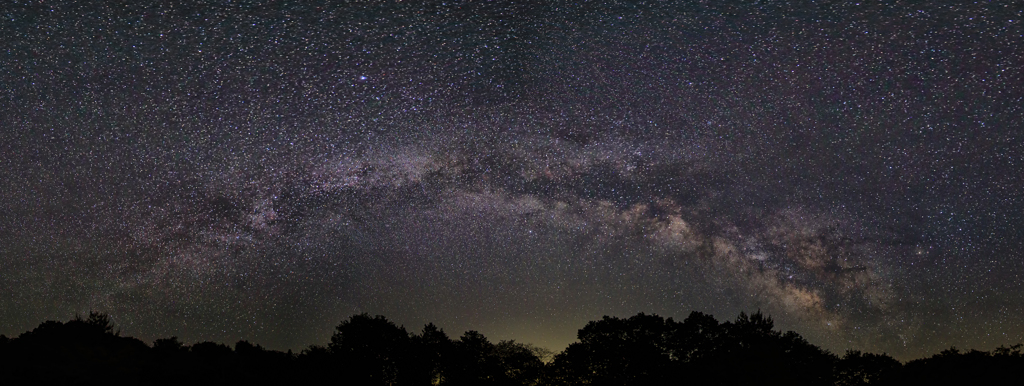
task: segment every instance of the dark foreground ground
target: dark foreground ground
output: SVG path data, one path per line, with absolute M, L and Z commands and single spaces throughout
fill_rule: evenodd
M 491 342 L 479 332 L 469 331 L 455 340 L 430 323 L 418 333 L 410 333 L 381 316 L 355 315 L 340 324 L 327 346 L 313 345 L 299 353 L 268 350 L 256 344 L 241 340 L 232 347 L 212 341 L 186 345 L 174 338 L 158 339 L 152 345 L 117 333 L 106 315 L 96 314 L 66 322 L 47 321 L 13 339 L 0 335 L 0 385 L 58 384 L 70 385 L 574 385 L 1024 385 L 1024 358 L 1020 344 L 987 352 L 950 349 L 927 358 L 902 363 L 887 355 L 850 351 L 840 357 L 812 345 L 795 332 L 782 333 L 774 330 L 771 318 L 758 313 L 722 323 L 708 315 L 696 311 L 681 322 L 641 313 L 626 319 L 606 317 L 579 329 L 578 341 L 556 355 L 539 348 L 511 341 Z

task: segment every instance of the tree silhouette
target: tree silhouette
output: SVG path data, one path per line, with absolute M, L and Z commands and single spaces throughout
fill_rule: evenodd
M 344 377 L 362 385 L 390 385 L 400 382 L 400 369 L 406 366 L 410 360 L 411 339 L 404 327 L 397 326 L 382 316 L 371 317 L 365 313 L 354 316 L 338 325 L 328 347 L 341 362 L 342 368 L 346 369 Z
M 339 360 L 331 351 L 328 347 L 319 345 L 311 345 L 302 351 L 297 358 L 296 363 L 298 379 L 307 384 L 324 384 L 336 381 L 338 377 L 343 371 Z
M 229 382 L 233 379 L 233 375 L 230 369 L 237 365 L 233 350 L 228 346 L 220 343 L 212 342 L 202 342 L 190 346 L 190 360 L 188 364 L 190 368 L 194 369 L 193 377 L 201 380 L 206 383 L 217 384 L 224 384 Z
M 674 360 L 684 362 L 696 361 L 706 357 L 717 351 L 720 340 L 724 332 L 718 321 L 712 316 L 694 310 L 684 321 L 670 332 L 667 343 L 670 350 L 670 357 Z
M 504 340 L 494 346 L 494 353 L 497 357 L 503 370 L 504 377 L 501 380 L 500 384 L 509 385 L 535 385 L 539 383 L 545 366 L 541 359 L 536 353 L 536 349 L 528 345 L 515 342 L 514 340 Z
M 178 354 L 189 351 L 189 347 L 180 342 L 176 336 L 173 336 L 169 338 L 163 338 L 155 340 L 153 346 L 153 350 L 157 352 L 166 353 L 170 355 Z
M 143 365 L 147 358 L 149 347 L 137 339 L 121 337 L 106 314 L 91 313 L 87 319 L 79 317 L 65 323 L 48 320 L 32 331 L 24 333 L 7 346 L 18 353 L 11 362 L 11 377 L 16 380 L 43 383 L 91 384 L 97 380 L 104 379 L 113 384 L 138 383 L 141 379 Z
M 311 345 L 298 355 L 269 349 L 243 339 L 232 347 L 214 341 L 186 345 L 176 337 L 156 339 L 151 347 L 134 338 L 120 336 L 108 315 L 94 313 L 65 322 L 47 321 L 13 339 L 0 334 L 0 384 L 157 385 L 242 385 L 319 384 L 384 385 L 560 385 L 797 384 L 802 385 L 1019 384 L 1024 377 L 1024 345 L 1002 346 L 990 352 L 952 348 L 930 357 L 915 360 L 903 365 L 888 355 L 848 351 L 841 359 L 807 342 L 798 333 L 777 331 L 771 318 L 759 312 L 739 315 L 736 320 L 720 323 L 712 316 L 694 311 L 682 322 L 642 313 L 624 319 L 606 316 L 579 329 L 577 340 L 546 365 L 542 359 L 545 350 L 510 340 L 492 343 L 481 333 L 469 330 L 455 341 L 434 324 L 426 324 L 419 334 L 412 334 L 381 316 L 355 315 L 340 323 L 327 346 Z
M 454 345 L 453 356 L 448 364 L 445 376 L 447 385 L 498 385 L 503 379 L 503 371 L 500 361 L 495 352 L 495 346 L 484 336 L 478 332 L 470 330 L 464 333 Z
M 815 385 L 831 384 L 834 356 L 810 344 L 793 331 L 785 334 L 775 330 L 773 320 L 759 312 L 749 315 L 742 312 L 735 321 L 720 324 L 711 316 L 694 312 L 682 323 L 652 315 L 638 314 L 627 319 L 604 317 L 601 321 L 591 322 L 579 331 L 579 340 L 557 356 L 547 375 L 547 381 L 552 384 L 643 385 L 675 383 L 683 380 L 720 384 L 781 383 Z
M 447 364 L 446 360 L 453 356 L 454 344 L 444 331 L 431 323 L 425 325 L 420 335 L 413 336 L 412 340 L 414 353 L 416 358 L 411 369 L 413 373 L 410 378 L 414 384 L 447 384 L 446 371 Z
M 844 356 L 836 363 L 835 376 L 835 385 L 840 386 L 871 385 L 887 384 L 902 368 L 902 364 L 886 354 L 863 353 L 856 350 L 848 350 Z
M 774 321 L 759 311 L 749 315 L 741 312 L 735 321 L 720 324 L 721 334 L 716 339 L 717 343 L 711 352 L 694 362 L 695 368 L 703 370 L 699 374 L 700 378 L 707 380 L 714 379 L 723 384 L 769 383 L 774 384 L 832 385 L 832 370 L 835 356 L 809 343 L 794 332 L 782 333 L 774 329 Z
M 262 383 L 277 384 L 283 384 L 294 381 L 288 377 L 295 371 L 295 359 L 293 355 L 278 351 L 268 350 L 257 344 L 253 344 L 245 340 L 240 340 L 235 345 L 234 351 L 238 367 L 234 381 L 240 384 L 250 385 Z
M 893 383 L 917 382 L 940 385 L 985 384 L 1020 384 L 1024 378 L 1024 359 L 1019 350 L 1020 346 L 1012 346 L 1017 348 L 1015 353 L 1009 349 L 1003 348 L 992 353 L 975 350 L 963 352 L 954 347 L 927 358 L 918 359 L 908 362 Z
M 667 320 L 659 316 L 640 313 L 627 319 L 622 319 L 605 316 L 601 321 L 589 322 L 578 334 L 578 343 L 571 344 L 563 353 L 556 355 L 552 367 L 552 373 L 547 380 L 553 384 L 573 384 L 577 382 L 596 385 L 642 385 L 657 384 L 665 381 L 672 359 L 669 341 L 676 324 L 671 318 Z

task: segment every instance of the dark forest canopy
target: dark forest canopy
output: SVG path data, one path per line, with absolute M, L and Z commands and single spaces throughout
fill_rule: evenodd
M 772 319 L 759 312 L 722 323 L 702 312 L 693 312 L 682 322 L 642 313 L 624 319 L 606 316 L 579 329 L 578 340 L 556 356 L 544 349 L 513 341 L 492 342 L 475 330 L 454 339 L 432 323 L 412 333 L 381 316 L 355 315 L 339 324 L 327 345 L 313 345 L 299 353 L 274 351 L 244 340 L 229 346 L 209 341 L 186 346 L 175 337 L 156 340 L 151 346 L 135 338 L 122 336 L 106 314 L 94 313 L 65 322 L 47 321 L 13 339 L 0 335 L 0 384 L 151 385 L 206 384 L 229 385 L 297 384 L 340 385 L 667 385 L 704 384 L 869 385 L 1019 383 L 1024 379 L 1024 356 L 1021 343 L 989 352 L 951 348 L 933 356 L 902 363 L 887 355 L 849 351 L 840 357 L 810 343 L 796 333 L 776 331 Z

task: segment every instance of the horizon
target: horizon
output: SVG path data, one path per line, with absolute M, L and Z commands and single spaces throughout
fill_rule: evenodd
M 109 317 L 114 330 L 119 336 L 138 339 L 152 348 L 154 341 L 161 339 L 176 338 L 186 346 L 208 342 L 223 344 L 233 348 L 235 343 L 242 341 L 261 346 L 266 349 L 282 352 L 291 352 L 297 355 L 314 346 L 325 346 L 330 340 L 330 336 L 337 332 L 335 325 L 322 341 L 309 343 L 299 347 L 273 347 L 266 345 L 255 339 L 250 339 L 243 336 L 237 339 L 226 340 L 222 341 L 184 338 L 179 334 L 167 334 L 146 339 L 133 335 L 120 328 L 116 322 L 116 318 L 111 315 L 100 313 Z M 425 326 L 432 324 L 452 338 L 456 338 L 470 331 L 475 331 L 482 334 L 494 343 L 501 341 L 513 341 L 517 343 L 530 345 L 543 349 L 551 350 L 553 355 L 564 352 L 568 345 L 581 342 L 575 337 L 563 346 L 554 348 L 549 346 L 541 345 L 533 341 L 518 338 L 514 336 L 504 337 L 495 337 L 483 330 L 472 328 L 467 329 L 460 332 L 446 329 L 443 325 L 429 321 L 422 323 L 417 328 L 413 328 L 389 318 L 385 315 L 364 312 L 359 314 L 353 314 L 349 318 L 341 320 L 339 324 L 343 323 L 355 316 L 362 315 L 373 317 L 384 317 L 398 327 L 406 330 L 410 336 L 420 334 Z M 840 351 L 831 350 L 819 345 L 815 341 L 807 340 L 810 344 L 820 347 L 823 351 L 842 357 L 847 351 L 856 351 L 890 356 L 904 364 L 914 360 L 927 358 L 931 355 L 908 358 L 901 358 L 886 352 L 872 352 L 850 347 Z M 993 352 L 996 348 L 1010 347 L 1024 342 L 1006 342 L 990 348 L 961 346 L 954 343 L 930 354 L 934 356 L 947 349 L 956 349 L 962 352 L 974 350 L 986 352 Z M 606 317 L 616 319 L 625 319 L 638 314 L 660 317 L 678 322 L 682 322 L 686 318 L 681 318 L 640 311 L 631 315 L 604 315 L 586 321 L 580 324 L 577 331 L 581 330 L 587 323 L 601 320 Z M 74 317 L 57 320 L 49 319 L 39 324 L 49 321 L 56 321 L 60 322 L 78 320 L 84 320 L 83 315 L 88 315 L 96 311 L 91 311 L 84 313 L 78 313 Z M 0 334 L 8 338 L 13 339 L 24 333 L 32 331 L 36 327 L 32 327 L 17 334 Z M 777 323 L 773 331 L 801 333 L 791 329 L 779 328 Z M 733 323 L 735 318 L 719 320 L 720 323 Z M 740 311 L 741 314 L 750 315 L 761 311 L 757 310 L 752 313 Z M 770 320 L 775 320 L 771 314 L 763 314 Z M 717 319 L 714 314 L 705 314 Z M 697 309 L 690 312 L 702 312 Z
M 327 347 L 330 341 L 330 336 L 319 343 L 312 343 L 296 348 L 277 348 L 269 347 L 256 340 L 243 338 L 227 341 L 199 340 L 187 340 L 176 334 L 167 335 L 148 340 L 142 339 L 125 332 L 118 326 L 110 315 L 89 311 L 89 315 L 98 315 L 110 321 L 111 333 L 122 338 L 137 339 L 152 348 L 155 341 L 165 339 L 176 339 L 186 347 L 202 343 L 214 343 L 221 344 L 233 349 L 238 342 L 246 342 L 263 349 L 299 355 L 314 347 Z M 566 347 L 555 349 L 514 338 L 494 338 L 482 331 L 475 329 L 466 330 L 459 334 L 451 334 L 456 331 L 447 331 L 444 327 L 432 322 L 426 322 L 419 329 L 409 328 L 386 317 L 385 315 L 363 313 L 355 314 L 340 322 L 338 326 L 343 325 L 358 316 L 374 318 L 381 317 L 407 332 L 410 337 L 422 334 L 424 328 L 431 324 L 454 340 L 470 332 L 479 332 L 493 344 L 500 342 L 513 342 L 544 350 L 549 350 L 551 357 L 546 360 L 540 359 L 549 365 L 556 355 L 566 352 Z M 629 316 L 604 315 L 582 324 L 578 331 L 582 332 L 587 324 L 600 321 L 608 318 L 622 320 L 644 315 L 663 318 L 667 321 L 683 322 L 686 318 L 680 319 L 671 316 L 667 317 L 653 313 L 640 312 Z M 874 354 L 891 357 L 903 364 L 920 359 L 928 359 L 929 355 L 906 359 L 895 357 L 885 352 L 868 352 L 851 348 L 838 353 L 821 347 L 825 353 L 841 357 L 850 352 L 860 352 L 864 354 Z M 962 347 L 954 344 L 942 350 L 958 350 L 962 352 L 978 351 L 993 353 L 999 348 L 1013 348 L 1024 342 L 1009 342 L 987 350 L 975 347 Z M 769 321 L 773 321 L 771 314 L 761 314 L 759 310 L 752 313 L 742 311 L 734 319 L 718 320 L 722 325 L 735 323 L 738 318 L 760 314 Z M 81 313 L 66 320 L 48 320 L 40 322 L 39 326 L 52 321 L 63 323 L 88 320 Z M 0 334 L 9 339 L 14 339 L 26 333 L 33 332 L 33 328 L 16 335 Z M 798 331 L 774 328 L 771 330 L 782 333 L 794 332 L 800 335 Z M 690 313 L 698 313 L 709 316 L 717 320 L 714 316 L 695 310 Z M 580 344 L 578 338 L 568 344 Z M 334 328 L 330 335 L 336 335 L 339 331 Z M 939 355 L 941 351 L 936 351 L 931 355 Z M 811 341 L 807 341 L 812 345 L 820 347 Z

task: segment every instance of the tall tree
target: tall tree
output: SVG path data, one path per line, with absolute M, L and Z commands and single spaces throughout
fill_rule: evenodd
M 372 317 L 365 313 L 353 316 L 336 327 L 336 332 L 332 336 L 328 347 L 342 363 L 342 368 L 346 369 L 345 374 L 339 374 L 341 378 L 349 379 L 357 384 L 366 385 L 393 385 L 399 383 L 403 368 L 411 361 L 410 352 L 411 339 L 404 327 L 397 326 L 380 315 Z
M 669 339 L 676 324 L 671 318 L 667 320 L 659 316 L 641 313 L 626 319 L 605 316 L 602 320 L 589 322 L 578 334 L 579 342 L 571 344 L 563 353 L 556 355 L 548 381 L 557 384 L 573 384 L 577 382 L 596 385 L 640 385 L 657 384 L 665 381 L 672 360 L 669 347 Z

